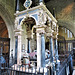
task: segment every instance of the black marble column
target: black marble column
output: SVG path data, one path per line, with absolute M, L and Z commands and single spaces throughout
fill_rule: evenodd
M 41 67 L 45 67 L 45 41 L 44 34 L 41 34 Z
M 15 62 L 17 65 L 17 55 L 18 43 L 18 36 L 16 36 L 15 39 Z
M 58 59 L 58 46 L 57 39 L 55 39 L 55 53 L 56 63 Z
M 53 64 L 53 39 L 54 38 L 50 37 L 50 51 L 51 53 L 50 60 Z
M 19 11 L 19 0 L 16 0 L 16 11 Z
M 58 75 L 59 68 L 60 62 L 58 59 L 58 43 L 56 38 L 55 40 L 55 56 L 56 64 L 55 62 L 56 68 L 55 66 L 56 70 L 56 75 Z
M 27 38 L 28 42 L 28 45 L 27 48 L 28 46 L 27 50 L 28 48 L 27 53 L 30 53 L 30 38 Z

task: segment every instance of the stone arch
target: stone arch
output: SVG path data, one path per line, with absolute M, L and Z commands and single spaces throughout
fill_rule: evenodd
M 71 42 L 75 40 L 73 39 L 75 39 L 73 34 L 67 27 L 63 26 L 59 26 L 58 39 L 58 49 L 60 54 L 60 50 L 64 51 L 68 51 L 72 49 L 73 47 L 73 42 Z
M 74 38 L 75 38 L 73 34 L 69 29 L 64 26 L 59 26 L 58 39 L 59 40 L 64 40 L 62 39 L 67 40 L 74 40 Z
M 23 22 L 28 18 L 32 18 L 32 21 L 33 19 L 35 23 L 33 24 L 36 25 L 36 21 L 35 18 L 28 16 L 29 17 L 24 17 L 21 22 L 20 24 L 22 29 Z M 31 29 L 33 33 L 34 30 L 36 29 L 33 29 L 33 25 Z
M 32 39 L 30 41 L 32 43 L 30 47 L 31 50 L 35 49 L 36 46 L 36 44 L 35 44 L 35 47 L 32 45 L 37 42 L 35 41 L 35 34 L 32 33 L 35 33 L 36 30 L 35 28 L 33 28 L 34 25 L 36 25 L 36 22 L 34 18 L 29 16 L 28 17 L 23 18 L 23 20 L 22 20 L 20 25 L 21 25 L 21 27 L 24 27 L 22 29 L 24 31 L 22 32 L 23 37 L 26 38 L 24 40 L 26 40 L 26 42 L 25 42 L 25 49 L 27 50 L 28 47 L 27 47 L 28 39 Z M 23 43 L 24 41 L 22 42 Z M 28 25 L 28 24 L 30 24 Z M 25 37 L 24 36 L 25 35 Z M 27 38 L 29 38 L 27 39 Z M 33 43 L 33 42 L 35 42 Z M 26 24 L 26 25 L 25 24 Z M 33 38 L 34 38 L 34 39 Z
M 69 24 L 66 22 L 62 22 L 58 20 L 58 25 L 61 26 L 65 27 L 66 28 L 71 31 L 75 38 L 75 32 L 74 34 L 75 31 L 73 25 Z
M 37 26 L 38 24 L 38 23 L 35 17 L 30 15 L 28 17 L 30 17 L 34 19 L 36 23 Z M 22 25 L 22 22 L 27 18 L 26 16 L 21 20 L 20 25 Z
M 38 22 L 36 18 L 32 15 L 33 16 L 29 16 L 32 17 L 35 21 L 37 26 L 38 24 Z
M 15 38 L 14 38 L 14 21 L 12 19 L 11 15 L 10 15 L 9 11 L 5 7 L 2 3 L 0 3 L 0 15 L 4 21 L 6 25 L 8 31 L 8 36 L 10 38 L 10 57 L 11 57 L 11 51 L 13 49 L 13 52 L 15 51 Z M 13 54 L 15 54 L 14 52 Z M 13 55 L 13 56 L 15 56 Z
M 65 28 L 71 32 L 74 37 L 73 31 L 72 33 L 72 29 L 71 31 L 68 27 L 64 26 L 61 26 L 60 24 L 60 27 Z

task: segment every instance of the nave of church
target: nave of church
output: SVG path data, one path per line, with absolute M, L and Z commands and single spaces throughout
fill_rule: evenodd
M 51 0 L 0 0 L 0 75 L 74 75 L 75 73 L 75 14 L 74 16 L 75 10 L 75 1 L 73 0 Z

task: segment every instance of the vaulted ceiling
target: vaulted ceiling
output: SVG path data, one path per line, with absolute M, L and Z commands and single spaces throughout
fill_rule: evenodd
M 58 22 L 59 27 L 60 26 L 63 26 L 67 28 L 75 35 L 75 1 L 73 0 L 50 0 L 50 1 L 46 3 L 47 8 L 49 9 L 52 14 L 53 12 L 53 7 L 55 9 L 54 12 L 55 12 L 55 16 Z

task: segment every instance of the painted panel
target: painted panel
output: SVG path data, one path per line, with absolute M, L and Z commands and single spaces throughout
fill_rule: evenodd
M 19 21 L 19 26 L 21 22 L 23 18 L 20 18 Z
M 33 13 L 38 11 L 40 9 L 38 9 L 34 10 L 27 13 Z
M 38 22 L 38 16 L 39 15 L 35 14 L 31 16 L 35 17 L 35 18 Z
M 29 11 L 28 13 L 30 14 L 38 11 L 40 9 L 36 9 L 36 10 Z M 25 13 L 23 13 L 18 16 L 18 17 L 23 16 L 27 14 L 27 12 Z

